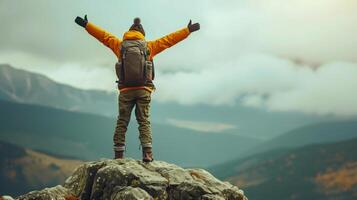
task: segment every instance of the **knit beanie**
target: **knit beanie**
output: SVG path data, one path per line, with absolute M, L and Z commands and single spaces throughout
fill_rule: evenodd
M 140 17 L 139 19 L 138 17 L 134 19 L 134 23 L 133 24 L 130 28 L 129 30 L 135 30 L 141 32 L 145 37 L 145 32 L 142 25 L 141 26 L 141 22 Z

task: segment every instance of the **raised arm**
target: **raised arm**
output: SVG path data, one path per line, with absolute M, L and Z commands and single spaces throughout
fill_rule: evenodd
M 191 19 L 187 27 L 179 30 L 163 37 L 159 39 L 153 41 L 149 41 L 148 44 L 148 48 L 149 48 L 151 52 L 150 53 L 151 58 L 152 58 L 159 53 L 168 48 L 187 38 L 190 33 L 196 31 L 200 29 L 200 25 L 198 23 L 192 24 Z
M 121 40 L 114 35 L 109 32 L 106 31 L 92 23 L 87 21 L 87 17 L 86 15 L 84 19 L 79 17 L 76 18 L 75 22 L 79 25 L 85 28 L 89 34 L 90 34 L 106 46 L 110 48 L 118 58 L 120 54 L 120 52 L 119 48 L 121 41 Z

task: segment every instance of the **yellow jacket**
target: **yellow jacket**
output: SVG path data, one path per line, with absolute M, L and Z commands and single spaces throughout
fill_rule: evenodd
M 189 28 L 184 28 L 177 31 L 167 35 L 159 39 L 147 42 L 148 48 L 150 52 L 150 60 L 152 60 L 157 54 L 170 47 L 181 41 L 187 37 L 190 33 Z M 88 22 L 86 26 L 87 32 L 93 36 L 101 42 L 106 46 L 110 48 L 119 59 L 120 57 L 120 46 L 122 41 L 114 35 L 106 31 L 92 23 Z M 140 39 L 144 40 L 145 38 L 143 34 L 138 31 L 132 30 L 125 32 L 122 40 L 136 40 Z M 154 90 L 150 87 L 143 86 L 141 87 L 128 87 L 120 89 L 120 93 L 128 90 L 137 89 L 145 89 L 150 91 Z

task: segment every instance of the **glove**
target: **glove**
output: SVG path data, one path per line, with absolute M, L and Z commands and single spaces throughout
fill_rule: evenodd
M 200 29 L 200 24 L 198 23 L 192 24 L 192 20 L 190 20 L 188 26 L 187 26 L 189 30 L 191 33 L 196 31 Z
M 76 23 L 84 28 L 85 28 L 88 22 L 87 18 L 87 14 L 86 16 L 85 14 L 84 19 L 78 16 L 76 17 L 75 21 Z

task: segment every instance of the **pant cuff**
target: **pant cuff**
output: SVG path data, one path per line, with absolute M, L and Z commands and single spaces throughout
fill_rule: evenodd
M 144 143 L 140 145 L 144 148 L 152 148 L 152 144 L 150 143 Z
M 114 146 L 114 151 L 125 151 L 125 145 L 121 145 L 123 146 Z

